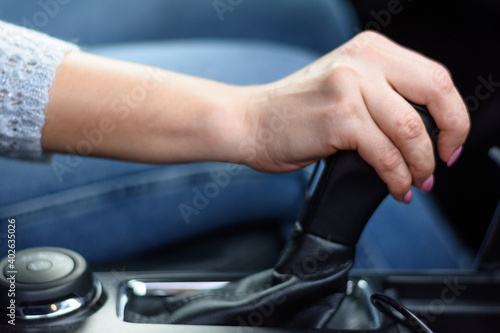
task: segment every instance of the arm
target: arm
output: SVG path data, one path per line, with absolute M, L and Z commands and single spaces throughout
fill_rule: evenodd
M 58 70 L 50 95 L 42 137 L 43 148 L 48 151 L 75 153 L 155 163 L 164 163 L 208 160 L 244 163 L 261 171 L 282 172 L 296 170 L 341 150 L 358 150 L 361 156 L 374 167 L 396 199 L 407 202 L 412 184 L 424 190 L 431 190 L 434 165 L 432 146 L 420 118 L 404 98 L 427 106 L 441 131 L 438 141 L 438 152 L 443 161 L 448 162 L 454 158 L 468 134 L 469 120 L 464 104 L 444 67 L 416 53 L 403 48 L 376 33 L 363 33 L 326 56 L 294 74 L 277 82 L 261 86 L 237 87 L 75 52 L 69 53 Z
M 45 114 L 45 125 L 42 132 L 42 146 L 45 151 L 97 156 L 150 163 L 174 163 L 209 160 L 220 161 L 233 161 L 236 142 L 243 131 L 240 109 L 241 93 L 237 87 L 136 64 L 119 61 L 80 52 L 69 52 L 59 67 L 50 92 L 50 97 Z

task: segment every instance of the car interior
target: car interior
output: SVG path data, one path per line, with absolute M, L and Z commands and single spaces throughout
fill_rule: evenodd
M 84 51 L 123 60 L 139 62 L 235 84 L 252 84 L 274 81 L 306 65 L 363 30 L 376 30 L 398 43 L 445 64 L 469 109 L 472 127 L 461 158 L 452 168 L 437 162 L 435 189 L 425 197 L 416 192 L 415 203 L 394 207 L 385 185 L 355 151 L 341 151 L 310 167 L 310 179 L 302 203 L 286 212 L 297 218 L 292 226 L 271 213 L 254 221 L 244 215 L 234 226 L 210 229 L 200 235 L 108 260 L 93 260 L 91 253 L 80 251 L 77 244 L 63 248 L 57 242 L 16 250 L 15 315 L 12 315 L 9 292 L 13 284 L 6 241 L 11 219 L 21 220 L 0 205 L 1 248 L 0 275 L 0 332 L 179 332 L 258 332 L 498 332 L 500 328 L 500 95 L 500 47 L 500 4 L 495 1 L 366 0 L 338 1 L 339 6 L 348 6 L 351 17 L 342 16 L 328 5 L 336 0 L 310 0 L 306 6 L 299 0 L 66 0 L 16 1 L 0 0 L 0 20 L 18 24 L 78 44 Z M 116 173 L 102 179 L 92 178 L 92 169 L 105 165 L 98 159 L 87 158 L 78 172 L 96 184 L 129 175 Z M 2 167 L 0 178 L 30 173 L 31 163 L 23 161 L 10 168 Z M 438 129 L 425 107 L 412 103 L 433 139 Z M 250 56 L 261 72 L 247 71 L 239 57 Z M 137 166 L 133 173 L 157 172 L 159 166 Z M 62 200 L 67 188 L 54 189 L 50 200 Z M 363 244 L 383 244 L 382 254 Z M 344 20 L 352 22 L 349 31 L 337 23 Z M 0 195 L 6 197 L 12 189 L 6 188 Z M 191 57 L 202 49 L 204 57 Z M 235 73 L 243 78 L 232 83 Z M 131 237 L 117 232 L 113 237 Z M 18 229 L 16 238 L 24 237 Z

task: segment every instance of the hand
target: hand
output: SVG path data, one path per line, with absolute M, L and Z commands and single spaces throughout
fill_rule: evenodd
M 374 167 L 394 198 L 408 203 L 411 199 L 411 184 L 427 192 L 432 187 L 435 164 L 432 144 L 419 115 L 405 99 L 418 104 L 426 105 L 441 131 L 436 145 L 440 158 L 446 162 L 454 162 L 468 134 L 470 125 L 466 108 L 445 67 L 419 54 L 398 45 L 383 36 L 373 32 L 364 32 L 317 61 L 290 76 L 271 84 L 244 88 L 247 106 L 243 117 L 245 132 L 238 149 L 238 160 L 258 170 L 270 172 L 283 172 L 296 170 L 341 150 L 357 150 L 363 159 Z

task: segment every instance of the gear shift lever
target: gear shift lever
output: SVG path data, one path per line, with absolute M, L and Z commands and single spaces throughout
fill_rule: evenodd
M 362 160 L 358 153 L 350 151 L 343 151 L 335 154 L 325 159 L 326 165 L 320 180 L 312 197 L 307 198 L 299 219 L 304 231 L 339 243 L 351 246 L 355 245 L 366 223 L 380 203 L 388 194 L 386 186 L 372 167 Z M 435 139 L 437 132 L 437 126 L 425 107 L 412 104 L 419 113 L 431 138 Z
M 323 328 L 338 308 L 345 294 L 348 273 L 353 264 L 355 245 L 366 223 L 373 212 L 388 193 L 386 186 L 379 178 L 371 166 L 362 160 L 356 151 L 341 151 L 325 160 L 326 164 L 314 193 L 307 197 L 294 232 L 274 268 L 250 276 L 227 285 L 222 289 L 182 294 L 165 298 L 164 304 L 165 310 L 158 318 L 159 322 L 175 324 L 189 324 L 310 328 Z M 436 126 L 425 107 L 415 106 L 422 118 L 430 135 L 434 137 Z

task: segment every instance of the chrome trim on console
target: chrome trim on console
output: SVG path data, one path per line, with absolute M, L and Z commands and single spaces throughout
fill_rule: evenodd
M 93 303 L 101 297 L 103 290 L 101 283 L 94 276 L 93 287 L 89 293 L 82 297 L 76 297 L 48 304 L 36 305 L 27 305 L 19 307 L 19 318 L 26 320 L 39 320 L 57 318 L 69 314 L 78 310 L 91 303 Z

